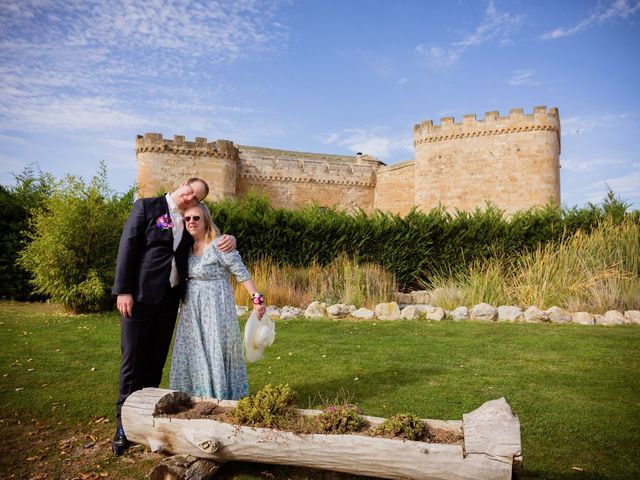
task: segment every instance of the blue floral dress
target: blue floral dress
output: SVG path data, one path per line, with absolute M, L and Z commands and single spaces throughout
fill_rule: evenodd
M 241 337 L 230 280 L 230 274 L 234 274 L 239 283 L 251 278 L 237 250 L 224 254 L 217 249 L 217 238 L 204 252 L 201 256 L 189 255 L 189 277 L 185 298 L 180 308 L 179 321 L 174 342 L 170 375 L 170 388 L 198 396 L 236 400 L 248 394 L 248 385 L 246 368 L 243 356 Z

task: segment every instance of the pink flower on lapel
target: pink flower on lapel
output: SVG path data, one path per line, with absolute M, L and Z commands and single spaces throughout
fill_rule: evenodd
M 156 227 L 163 230 L 169 230 L 173 228 L 174 224 L 172 220 L 168 214 L 165 214 L 157 218 L 156 223 Z

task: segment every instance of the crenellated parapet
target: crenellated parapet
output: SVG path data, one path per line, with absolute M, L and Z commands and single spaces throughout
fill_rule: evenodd
M 227 140 L 217 140 L 214 142 L 207 142 L 207 138 L 203 137 L 195 137 L 195 141 L 185 141 L 185 137 L 181 135 L 174 135 L 173 139 L 164 139 L 162 134 L 158 133 L 146 133 L 143 135 L 138 135 L 136 139 L 136 153 L 170 153 L 182 155 L 233 158 L 237 158 L 237 150 L 232 142 Z
M 439 125 L 434 125 L 432 120 L 428 120 L 414 126 L 414 147 L 423 144 L 477 137 L 504 135 L 514 133 L 544 131 L 555 132 L 559 140 L 560 132 L 560 123 L 558 109 L 554 107 L 549 109 L 545 106 L 538 106 L 533 109 L 533 114 L 525 114 L 522 108 L 512 109 L 507 116 L 502 116 L 496 111 L 486 112 L 484 119 L 478 120 L 475 114 L 463 115 L 462 122 L 456 123 L 453 117 L 442 117 Z
M 384 164 L 376 159 L 367 155 L 345 156 L 299 152 L 244 146 L 239 146 L 238 178 L 246 179 L 255 182 L 271 182 L 275 181 L 342 185 L 349 186 L 375 187 L 376 179 L 376 171 L 379 166 Z

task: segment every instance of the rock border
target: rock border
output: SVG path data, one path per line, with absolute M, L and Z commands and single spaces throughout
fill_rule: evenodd
M 623 312 L 616 310 L 610 310 L 603 314 L 594 314 L 587 312 L 570 312 L 555 305 L 545 310 L 532 305 L 525 309 L 512 305 L 494 306 L 483 302 L 470 308 L 460 306 L 451 311 L 427 304 L 399 304 L 395 302 L 380 303 L 372 310 L 344 304 L 327 305 L 316 300 L 304 309 L 288 306 L 281 307 L 270 306 L 266 309 L 271 318 L 284 320 L 301 317 L 312 319 L 318 318 L 391 321 L 405 319 L 422 319 L 432 321 L 450 320 L 455 321 L 570 324 L 611 326 L 633 324 L 640 324 L 640 310 L 628 310 Z M 248 311 L 247 307 L 235 306 L 238 316 L 245 315 Z

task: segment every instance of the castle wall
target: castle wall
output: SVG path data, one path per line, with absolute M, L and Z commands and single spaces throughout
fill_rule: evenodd
M 322 206 L 336 206 L 344 208 L 359 207 L 369 212 L 373 207 L 375 190 L 375 171 L 382 162 L 366 156 L 344 156 L 307 153 L 246 146 L 238 146 L 239 154 L 237 182 L 237 197 L 243 197 L 251 190 L 267 194 L 273 206 L 290 208 L 311 203 L 316 203 Z
M 368 155 L 345 156 L 291 151 L 236 145 L 226 140 L 211 142 L 199 137 L 189 143 L 179 134 L 169 141 L 156 132 L 137 137 L 138 184 L 141 196 L 152 196 L 162 189 L 170 191 L 186 178 L 198 176 L 209 182 L 211 192 L 208 198 L 214 200 L 229 197 L 243 198 L 251 190 L 268 195 L 273 206 L 287 208 L 313 203 L 341 208 L 360 208 L 368 212 L 375 208 L 404 215 L 415 205 L 424 212 L 443 204 L 450 212 L 457 209 L 469 211 L 484 207 L 488 200 L 509 214 L 549 202 L 560 203 L 559 157 L 560 151 L 560 122 L 557 108 L 535 107 L 532 114 L 525 115 L 522 109 L 512 109 L 507 117 L 501 117 L 498 112 L 487 112 L 483 120 L 477 120 L 475 115 L 464 115 L 461 123 L 455 123 L 452 117 L 443 118 L 438 126 L 429 120 L 414 126 L 415 159 L 389 166 Z
M 184 140 L 184 136 L 175 135 L 173 140 L 163 139 L 162 134 L 152 133 L 147 133 L 143 136 L 138 136 L 136 140 L 136 152 L 138 165 L 137 180 L 140 197 L 154 196 L 160 189 L 170 193 L 183 181 L 194 176 L 202 177 L 210 186 L 210 193 L 208 198 L 217 200 L 227 197 L 234 197 L 236 193 L 236 171 L 237 151 L 231 142 L 223 140 L 208 143 L 206 138 L 196 137 L 195 142 L 188 142 Z
M 377 172 L 374 206 L 377 209 L 403 215 L 409 212 L 415 203 L 415 160 L 410 160 L 397 164 L 380 167 Z
M 434 125 L 430 120 L 414 126 L 414 144 L 416 152 L 415 169 L 415 203 L 423 210 L 428 210 L 442 203 L 449 210 L 459 209 L 468 211 L 483 206 L 489 200 L 509 214 L 551 201 L 559 205 L 560 199 L 559 160 L 560 146 L 560 124 L 557 108 L 535 107 L 532 115 L 525 115 L 522 109 L 511 110 L 508 117 L 500 117 L 498 112 L 487 112 L 484 120 L 476 120 L 475 115 L 464 115 L 462 123 L 455 123 L 451 117 L 441 119 L 441 125 Z

